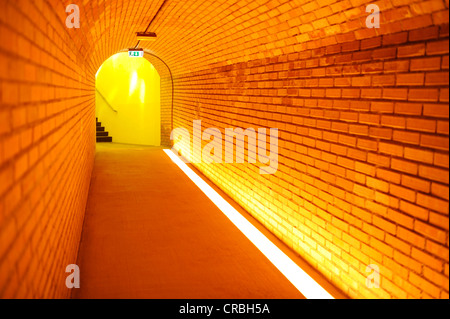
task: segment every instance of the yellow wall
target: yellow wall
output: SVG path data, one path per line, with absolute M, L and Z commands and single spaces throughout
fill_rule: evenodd
M 113 142 L 131 144 L 160 146 L 160 77 L 153 65 L 144 58 L 128 57 L 128 52 L 116 54 L 105 61 L 96 74 L 96 116 L 105 128 L 113 138 Z M 108 103 L 118 112 L 116 113 L 112 111 Z

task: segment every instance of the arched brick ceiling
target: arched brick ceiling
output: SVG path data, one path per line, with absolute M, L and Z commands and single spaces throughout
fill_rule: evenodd
M 374 1 L 360 0 L 312 0 L 244 0 L 240 1 L 222 0 L 209 1 L 197 0 L 184 1 L 180 0 L 167 0 L 148 31 L 157 32 L 158 37 L 155 42 L 141 42 L 140 46 L 158 55 L 167 62 L 176 75 L 204 69 L 212 66 L 231 64 L 265 58 L 348 42 L 430 25 L 443 17 L 436 15 L 431 16 L 434 21 L 417 20 L 418 15 L 428 13 L 420 4 L 409 6 L 398 0 L 375 1 L 382 12 L 381 19 L 382 29 L 367 29 L 364 24 L 368 14 L 365 10 L 366 6 Z M 132 47 L 137 43 L 135 33 L 144 30 L 148 24 L 152 20 L 164 1 L 144 0 L 137 1 L 117 0 L 108 1 L 79 1 L 81 6 L 81 29 L 67 30 L 68 34 L 62 37 L 67 41 L 73 41 L 82 59 L 88 61 L 89 72 L 95 72 L 104 60 L 118 51 Z M 73 1 L 63 1 L 53 0 L 54 6 L 61 8 L 54 11 L 60 14 L 60 20 L 64 22 L 67 15 L 64 8 Z
M 289 0 L 233 1 L 227 0 L 207 1 L 189 0 L 191 1 L 167 0 L 148 31 L 157 32 L 158 37 L 155 42 L 141 42 L 140 46 L 156 54 L 165 60 L 177 75 L 203 69 L 213 65 L 224 65 L 287 54 L 320 47 L 372 37 L 383 34 L 414 28 L 415 7 L 402 6 L 399 1 L 377 1 L 383 13 L 381 17 L 384 28 L 378 30 L 365 28 L 366 5 L 372 1 L 327 0 L 329 1 Z M 88 61 L 91 73 L 99 67 L 103 61 L 116 52 L 133 46 L 137 43 L 135 33 L 144 30 L 164 1 L 143 0 L 139 1 L 113 0 L 109 1 L 83 1 L 81 12 L 81 28 L 69 30 L 67 40 L 75 43 L 82 58 Z M 63 8 L 72 1 L 54 1 L 56 6 L 60 6 L 61 21 L 65 21 L 66 14 Z M 415 11 L 421 11 L 419 4 Z

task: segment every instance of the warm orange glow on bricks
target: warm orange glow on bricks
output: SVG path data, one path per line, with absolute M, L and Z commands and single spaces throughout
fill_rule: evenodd
M 449 298 L 449 292 L 449 103 L 449 41 L 448 0 L 415 1 L 375 1 L 380 10 L 380 28 L 368 28 L 366 7 L 373 1 L 287 1 L 271 0 L 264 4 L 226 1 L 168 1 L 154 21 L 150 30 L 158 35 L 155 41 L 139 44 L 149 53 L 155 54 L 169 66 L 173 76 L 173 93 L 169 69 L 153 55 L 145 55 L 161 75 L 161 144 L 169 145 L 171 128 L 184 127 L 192 133 L 192 120 L 201 119 L 204 128 L 251 127 L 279 128 L 279 160 L 277 174 L 261 175 L 257 164 L 196 164 L 199 170 L 347 295 L 353 298 Z M 152 1 L 89 1 L 80 5 L 80 28 L 67 29 L 65 1 L 3 1 L 0 16 L 0 297 L 69 297 L 70 293 L 64 284 L 66 266 L 76 261 L 95 148 L 95 73 L 106 59 L 135 45 L 137 32 L 143 32 L 161 4 Z M 378 265 L 380 274 L 380 288 L 367 287 L 367 265 Z M 187 152 L 191 145 L 182 145 L 181 152 Z

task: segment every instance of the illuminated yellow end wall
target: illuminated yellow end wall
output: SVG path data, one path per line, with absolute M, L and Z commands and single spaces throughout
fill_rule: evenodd
M 160 132 L 160 77 L 153 65 L 144 58 L 128 57 L 128 52 L 116 54 L 105 61 L 96 74 L 96 116 L 105 128 L 113 138 L 113 142 L 130 144 L 159 146 L 161 141 Z M 115 113 L 111 108 L 117 111 Z

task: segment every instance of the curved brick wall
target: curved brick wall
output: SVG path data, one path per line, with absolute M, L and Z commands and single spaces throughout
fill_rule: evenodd
M 383 0 L 375 2 L 381 9 L 381 28 L 369 30 L 365 25 L 367 0 L 274 1 L 174 1 L 168 0 L 150 29 L 159 35 L 156 42 L 141 45 L 166 61 L 174 76 L 174 127 L 192 128 L 192 119 L 201 119 L 204 127 L 272 127 L 280 129 L 279 170 L 275 175 L 259 175 L 257 164 L 197 165 L 206 175 L 350 297 L 403 298 L 448 298 L 448 183 L 448 96 L 448 1 Z M 0 13 L 0 80 L 1 84 L 0 133 L 0 297 L 66 297 L 64 265 L 75 262 L 93 158 L 94 142 L 94 76 L 99 66 L 111 55 L 136 44 L 134 32 L 143 31 L 163 1 L 89 1 L 84 6 L 80 0 L 81 29 L 67 29 L 65 6 L 73 2 L 56 0 L 4 1 Z M 381 273 L 381 287 L 369 290 L 365 285 L 367 264 L 379 265 Z M 168 71 L 149 58 L 161 74 Z M 169 90 L 166 80 L 164 92 L 167 105 Z

